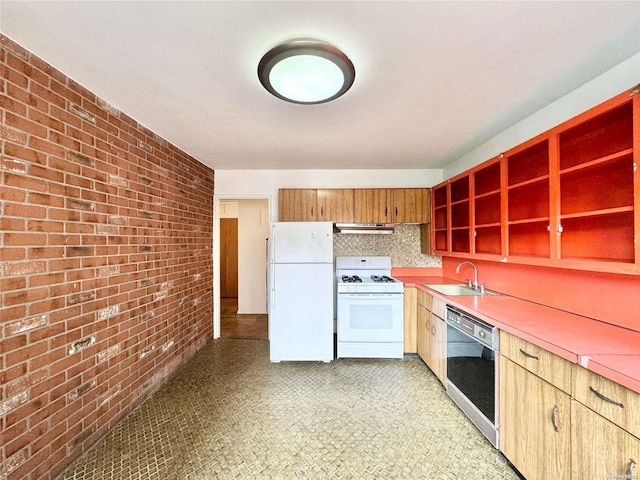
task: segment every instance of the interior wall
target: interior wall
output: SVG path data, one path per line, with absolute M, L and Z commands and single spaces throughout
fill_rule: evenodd
M 472 260 L 478 269 L 478 281 L 486 284 L 486 288 L 531 301 L 634 330 L 640 332 L 640 305 L 637 298 L 640 287 L 640 276 L 632 275 L 614 274 L 557 268 L 522 265 L 488 261 Z M 463 282 L 470 274 L 468 270 L 456 275 L 455 270 L 460 262 L 468 260 L 451 257 L 443 257 L 443 276 Z
M 238 235 L 239 239 L 238 250 L 238 314 L 267 314 L 266 296 L 267 274 L 267 249 L 266 241 L 269 235 L 268 201 L 264 199 L 238 200 Z
M 55 478 L 76 458 L 88 450 L 105 432 L 158 388 L 212 338 L 213 284 L 212 248 L 214 172 L 4 36 L 0 35 L 0 149 L 0 371 L 0 478 L 9 480 Z
M 443 179 L 448 179 L 500 154 L 549 129 L 619 94 L 624 91 L 632 88 L 640 82 L 640 52 L 632 57 L 604 73 L 565 96 L 552 103 L 514 125 L 445 167 L 443 174 Z

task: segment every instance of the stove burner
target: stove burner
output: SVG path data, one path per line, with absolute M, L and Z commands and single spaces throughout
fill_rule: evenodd
M 372 275 L 371 278 L 373 282 L 378 283 L 394 283 L 395 281 L 394 279 L 386 275 L 379 276 L 377 275 Z
M 355 275 L 350 275 L 352 276 L 346 275 L 342 275 L 341 280 L 345 283 L 362 283 L 362 279 L 359 276 Z

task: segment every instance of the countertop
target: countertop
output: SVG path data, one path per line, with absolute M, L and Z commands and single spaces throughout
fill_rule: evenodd
M 549 351 L 567 360 L 580 365 L 640 394 L 640 333 L 592 319 L 507 295 L 465 296 L 447 296 L 428 288 L 423 284 L 460 284 L 460 282 L 439 276 L 413 276 L 393 275 L 408 287 L 415 287 L 458 307 L 497 327 Z

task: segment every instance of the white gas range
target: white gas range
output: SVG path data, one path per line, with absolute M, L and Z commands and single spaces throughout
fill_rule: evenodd
M 403 304 L 404 284 L 391 277 L 391 258 L 383 256 L 368 256 L 366 257 L 336 257 L 337 353 L 337 358 L 403 358 L 404 352 Z

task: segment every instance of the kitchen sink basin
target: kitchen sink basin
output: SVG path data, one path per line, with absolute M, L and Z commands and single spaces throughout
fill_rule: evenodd
M 498 295 L 497 293 L 493 292 L 486 291 L 482 293 L 467 286 L 463 284 L 424 284 L 424 286 L 436 291 L 445 295 L 452 296 L 475 296 Z

